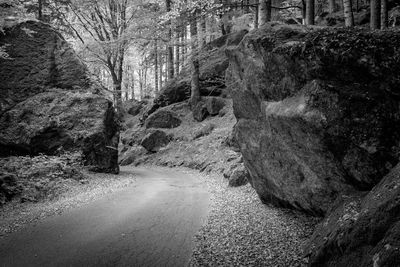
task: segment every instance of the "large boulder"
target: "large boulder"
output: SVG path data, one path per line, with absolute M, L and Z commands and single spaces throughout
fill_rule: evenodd
M 250 173 L 252 184 L 263 201 L 296 208 L 318 215 L 324 214 L 340 193 L 371 189 L 399 160 L 400 118 L 400 53 L 400 32 L 373 32 L 357 29 L 330 29 L 310 28 L 273 23 L 247 34 L 240 44 L 227 48 L 227 54 L 230 59 L 229 75 L 232 91 L 234 113 L 238 121 L 233 132 L 244 158 L 245 164 Z
M 1 173 L 0 174 L 0 206 L 1 206 L 12 199 L 13 197 L 19 193 L 20 193 L 21 189 L 17 184 L 17 179 L 16 175 L 9 173 L 3 172 Z
M 218 115 L 221 109 L 223 109 L 225 105 L 225 101 L 221 98 L 215 97 L 210 97 L 206 99 L 205 103 L 208 113 L 212 116 Z
M 239 166 L 231 172 L 233 173 L 228 178 L 229 180 L 228 185 L 232 187 L 235 187 L 242 186 L 248 183 L 249 172 L 248 174 L 248 172 L 243 164 L 239 164 Z
M 138 101 L 134 99 L 131 99 L 123 102 L 124 108 L 125 112 L 133 116 L 135 116 L 139 114 L 145 104 L 144 102 Z
M 7 52 L 12 59 L 0 59 L 0 135 L 0 156 L 18 155 L 57 154 L 63 151 L 80 151 L 83 155 L 84 163 L 94 170 L 107 172 L 118 173 L 118 125 L 112 102 L 105 97 L 103 88 L 92 80 L 86 67 L 79 59 L 70 46 L 57 32 L 48 25 L 38 22 L 29 21 L 17 25 L 0 34 L 0 46 L 7 45 Z
M 198 121 L 200 122 L 202 121 L 210 115 L 213 116 L 218 115 L 221 110 L 225 107 L 225 102 L 222 98 L 218 97 L 203 97 L 203 99 L 196 104 L 196 105 L 193 109 L 193 118 Z
M 306 253 L 309 257 L 309 262 L 310 266 L 337 266 L 360 267 L 374 266 L 385 267 L 400 266 L 400 163 L 370 192 L 365 196 L 361 194 L 347 196 L 343 196 L 341 201 L 338 201 L 327 218 L 319 224 L 315 232 L 306 247 Z
M 196 104 L 192 111 L 193 117 L 196 121 L 201 122 L 206 119 L 209 114 L 206 106 L 204 102 L 205 101 L 200 101 L 200 102 Z
M 158 152 L 160 148 L 161 148 L 167 145 L 171 140 L 171 136 L 168 135 L 164 132 L 160 130 L 155 130 L 148 134 L 142 139 L 141 144 L 147 151 L 152 152 Z
M 160 109 L 152 114 L 146 119 L 145 123 L 145 127 L 148 128 L 174 128 L 178 127 L 181 123 L 182 121 L 178 118 L 177 114 L 172 111 L 163 109 Z
M 125 152 L 120 155 L 119 160 L 121 166 L 125 166 L 134 163 L 137 158 L 146 154 L 147 152 L 147 151 L 144 147 L 135 145 L 132 145 L 134 146 L 128 148 Z

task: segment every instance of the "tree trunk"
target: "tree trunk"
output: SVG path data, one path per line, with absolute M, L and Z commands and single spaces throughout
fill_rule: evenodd
M 168 79 L 172 79 L 174 76 L 174 62 L 173 43 L 172 45 L 173 37 L 173 32 L 172 27 L 173 29 L 173 23 L 170 22 L 170 25 L 168 33 L 169 38 L 169 42 L 167 51 L 168 55 L 167 54 L 168 66 Z M 166 6 L 167 12 L 170 12 L 171 10 L 171 0 L 166 0 Z
M 381 0 L 381 27 L 379 28 L 384 29 L 388 28 L 388 7 L 387 9 L 388 0 Z
M 271 20 L 271 0 L 260 0 L 259 17 L 259 26 L 261 26 L 265 24 L 269 21 Z
M 193 57 L 192 56 L 191 65 L 191 90 L 190 105 L 192 109 L 197 105 L 201 98 L 200 93 L 200 89 L 199 74 L 200 76 L 199 69 L 199 62 L 197 58 L 197 56 Z
M 159 89 L 161 92 L 163 85 L 163 63 L 164 65 L 163 60 L 163 55 L 162 57 L 163 52 L 161 50 L 159 53 Z
M 43 15 L 42 11 L 43 13 L 43 0 L 38 0 L 38 20 L 43 21 L 44 21 Z
M 345 26 L 348 27 L 353 27 L 354 25 L 354 18 L 352 8 L 352 0 L 343 0 L 344 16 L 345 22 Z
M 381 28 L 380 27 L 380 19 L 381 1 L 379 0 L 371 0 L 370 3 L 370 27 L 372 30 Z
M 159 83 L 158 78 L 159 78 L 158 75 L 158 44 L 157 40 L 155 40 L 154 63 L 154 75 L 155 81 L 154 79 L 155 89 L 155 96 L 156 94 L 157 96 Z
M 200 94 L 199 71 L 199 67 L 197 40 L 197 31 L 196 12 L 194 15 L 191 19 L 190 27 L 191 39 L 191 90 L 190 105 L 192 109 L 197 105 L 201 98 Z
M 132 71 L 130 75 L 131 81 L 131 98 L 134 99 L 135 99 L 135 84 L 134 71 Z
M 256 0 L 255 5 L 256 3 L 254 18 L 254 27 L 256 30 L 259 26 L 259 0 Z
M 139 86 L 140 100 L 143 100 L 144 96 L 143 89 L 143 70 L 141 66 L 139 69 Z
M 334 13 L 335 11 L 336 13 L 336 5 L 335 0 L 329 0 L 328 3 L 328 9 L 330 14 Z
M 306 25 L 313 25 L 315 24 L 314 20 L 315 16 L 315 0 L 306 0 L 306 22 L 305 20 Z
M 180 29 L 179 31 L 177 30 L 176 34 L 176 38 L 175 38 L 177 42 L 175 46 L 175 71 L 176 77 L 179 74 L 180 70 L 180 53 L 181 49 L 180 34 Z
M 206 18 L 205 16 L 201 16 L 200 21 L 201 30 L 202 34 L 201 33 L 201 38 L 200 43 L 201 41 L 201 47 L 202 47 L 206 44 L 207 32 Z

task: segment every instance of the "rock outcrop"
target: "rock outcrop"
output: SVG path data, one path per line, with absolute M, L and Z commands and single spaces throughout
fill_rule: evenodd
M 12 59 L 0 59 L 0 135 L 0 156 L 21 155 L 36 155 L 40 153 L 51 155 L 60 153 L 64 151 L 80 151 L 83 155 L 84 163 L 96 171 L 118 173 L 118 125 L 112 103 L 102 94 L 103 88 L 92 80 L 87 69 L 61 35 L 47 25 L 39 22 L 28 21 L 7 29 L 4 34 L 0 32 L 0 46 L 6 44 L 8 53 Z
M 400 266 L 400 163 L 370 192 L 365 197 L 365 194 L 361 194 L 344 197 L 333 207 L 332 211 L 317 228 L 311 239 L 307 245 L 306 253 L 309 257 L 310 266 L 344 266 L 355 267 L 378 266 L 383 267 Z
M 236 187 L 244 185 L 248 183 L 248 176 L 249 176 L 248 172 L 243 164 L 240 164 L 237 168 L 233 170 L 232 174 L 230 175 L 228 184 L 232 187 Z
M 16 175 L 9 173 L 0 173 L 0 206 L 9 201 L 17 194 L 22 190 L 18 188 L 17 179 Z
M 296 208 L 318 215 L 324 214 L 339 194 L 370 189 L 380 181 L 399 161 L 400 119 L 400 56 L 399 52 L 400 32 L 373 32 L 357 29 L 331 29 L 309 28 L 272 23 L 245 36 L 239 45 L 229 47 L 226 52 L 230 60 L 227 83 L 232 84 L 233 111 L 238 121 L 233 132 L 244 158 L 244 162 L 250 174 L 250 181 L 263 201 Z
M 147 151 L 151 152 L 155 152 L 159 151 L 159 149 L 167 145 L 171 140 L 171 136 L 168 135 L 164 132 L 159 130 L 155 130 L 148 134 L 142 139 L 141 144 Z
M 203 97 L 203 99 L 194 107 L 193 112 L 193 118 L 196 120 L 200 122 L 202 121 L 210 115 L 213 116 L 219 115 L 220 111 L 225 107 L 225 102 L 223 98 L 217 97 Z
M 145 123 L 145 127 L 148 128 L 174 128 L 178 127 L 181 123 L 181 121 L 174 112 L 168 110 L 160 109 L 152 114 L 146 119 Z

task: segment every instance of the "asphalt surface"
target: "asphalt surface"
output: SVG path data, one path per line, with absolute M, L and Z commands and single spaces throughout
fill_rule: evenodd
M 0 239 L 0 266 L 186 266 L 190 260 L 193 244 L 193 237 L 205 221 L 209 210 L 209 195 L 207 191 L 198 179 L 185 173 L 162 169 L 133 169 L 125 171 L 124 175 L 133 175 L 138 178 L 132 187 L 127 188 L 75 209 L 69 210 L 61 215 L 48 218 L 35 225 L 29 226 L 19 231 L 6 236 Z

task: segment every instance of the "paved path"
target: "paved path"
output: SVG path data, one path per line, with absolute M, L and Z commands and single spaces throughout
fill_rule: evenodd
M 138 179 L 135 185 L 78 208 L 66 212 L 59 216 L 49 218 L 34 226 L 30 226 L 12 234 L 0 239 L 0 266 L 187 266 L 192 251 L 193 237 L 203 223 L 208 213 L 209 201 L 209 194 L 197 178 L 186 174 L 166 169 L 132 169 L 128 171 Z

